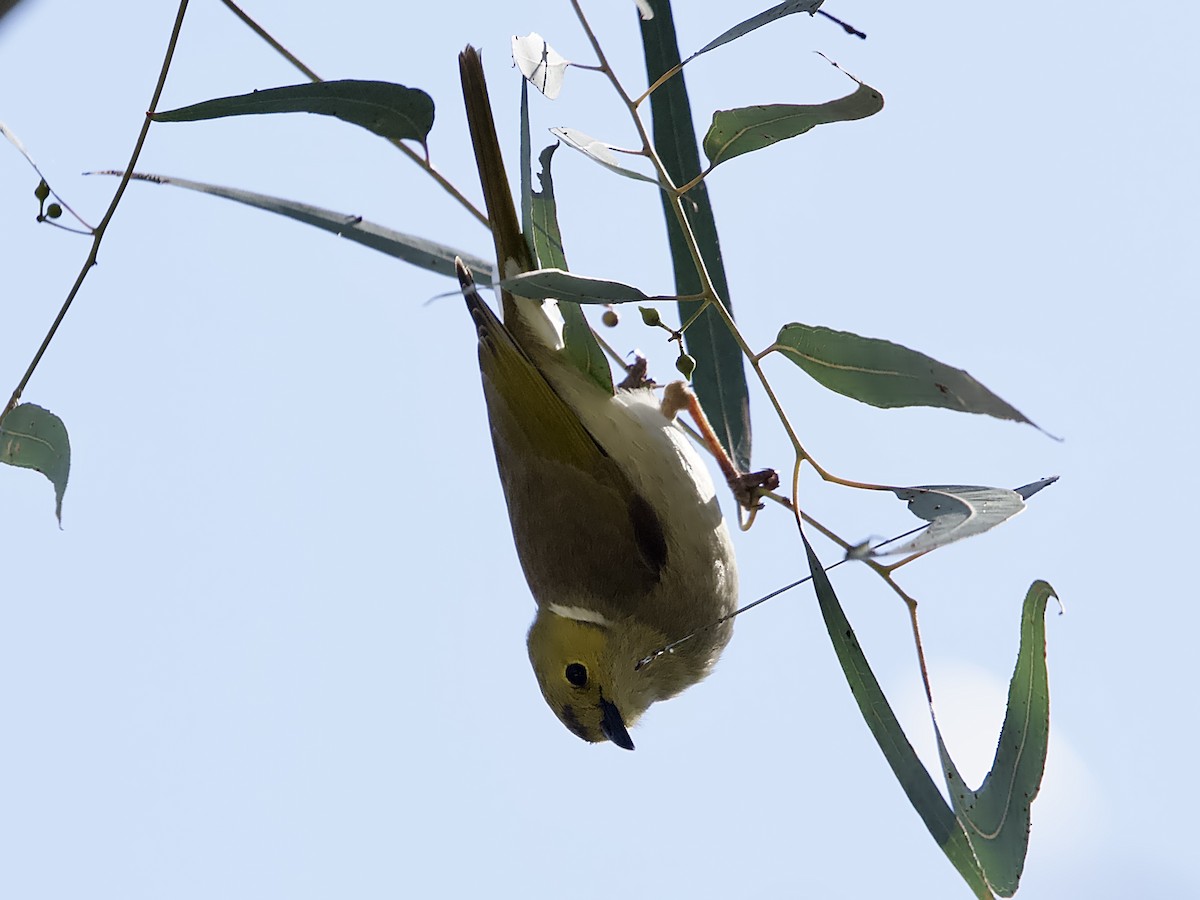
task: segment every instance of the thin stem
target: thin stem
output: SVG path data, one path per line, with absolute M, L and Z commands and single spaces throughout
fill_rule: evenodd
M 70 308 L 88 273 L 96 263 L 99 248 L 107 228 L 126 189 L 147 136 L 151 122 L 149 115 L 156 110 L 174 54 L 189 0 L 181 0 L 155 89 L 129 161 L 108 208 L 102 219 L 94 230 L 91 249 L 64 302 L 24 375 L 18 384 L 4 410 L 4 416 L 18 405 L 24 390 Z
M 922 681 L 929 705 L 932 707 L 933 701 L 931 684 L 917 618 L 917 602 L 889 580 L 889 584 L 899 593 L 908 607 L 913 635 Z
M 389 139 L 389 142 L 403 153 L 431 177 L 482 224 L 490 229 L 490 225 L 486 214 L 481 211 L 435 168 L 431 162 L 398 139 Z M 323 82 L 322 78 L 287 49 L 231 0 L 222 0 L 222 3 L 261 38 L 303 74 L 313 82 Z
M 644 153 L 654 166 L 660 184 L 671 198 L 670 208 L 679 226 L 701 283 L 700 299 L 706 301 L 702 311 L 710 306 L 715 309 L 754 371 L 795 452 L 798 462 L 807 460 L 824 481 L 862 490 L 887 491 L 892 487 L 842 478 L 825 469 L 805 449 L 762 368 L 761 359 L 749 346 L 723 301 L 716 292 L 693 230 L 684 209 L 682 199 L 684 192 L 694 186 L 695 178 L 682 188 L 675 187 L 647 132 L 637 107 L 650 90 L 636 101 L 631 99 L 609 64 L 598 39 L 581 7 L 579 0 L 571 0 L 572 7 L 599 61 L 599 66 L 625 104 L 643 144 Z M 673 70 L 656 81 L 651 90 L 667 79 Z
M 682 71 L 682 67 L 689 60 L 684 60 L 669 69 L 665 72 L 637 98 L 632 102 L 635 107 L 640 106 L 651 94 L 672 77 Z
M 710 174 L 713 169 L 712 164 L 702 171 L 694 178 L 677 189 L 680 196 L 684 195 L 690 191 L 699 184 Z

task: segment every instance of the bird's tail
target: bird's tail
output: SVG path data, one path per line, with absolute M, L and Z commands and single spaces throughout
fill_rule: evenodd
M 500 278 L 508 278 L 534 268 L 530 249 L 521 231 L 499 144 L 480 56 L 475 48 L 468 46 L 460 55 L 460 72 L 465 105 L 482 188 L 495 244 Z M 505 317 L 507 322 L 509 297 L 505 291 Z

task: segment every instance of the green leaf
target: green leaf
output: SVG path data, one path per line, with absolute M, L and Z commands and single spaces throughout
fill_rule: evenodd
M 869 555 L 874 556 L 904 555 L 927 552 L 943 545 L 982 533 L 1011 518 L 1025 508 L 1024 498 L 1017 491 L 981 486 L 934 485 L 891 489 L 899 498 L 908 502 L 909 510 L 932 525 L 913 540 L 894 546 L 889 545 Z
M 1049 738 L 1049 693 L 1046 660 L 1045 614 L 1048 598 L 1056 595 L 1048 583 L 1038 580 L 1031 585 L 1023 603 L 1020 648 L 1009 690 L 1006 714 L 992 768 L 977 791 L 968 789 L 945 747 L 940 730 L 936 731 L 938 747 L 952 803 L 989 886 L 1000 896 L 1010 897 L 1016 892 L 1027 854 L 1031 805 L 1041 786 Z
M 567 266 L 557 216 L 550 162 L 559 144 L 552 144 L 544 149 L 539 156 L 541 192 L 532 192 L 532 205 L 529 232 L 533 238 L 535 257 L 541 266 L 566 270 Z M 564 319 L 563 334 L 566 354 L 577 368 L 611 394 L 614 390 L 611 371 L 606 358 L 579 304 L 563 300 L 558 305 Z
M 752 439 L 747 386 L 742 351 L 717 311 L 709 308 L 692 321 L 685 335 L 688 353 L 699 361 L 691 384 L 723 447 L 742 471 L 749 471 Z M 672 181 L 679 186 L 690 181 L 702 171 L 687 89 L 682 73 L 670 79 L 650 96 L 654 145 Z M 732 316 L 733 309 L 713 211 L 706 184 L 702 182 L 687 193 L 683 207 L 715 290 Z M 640 22 L 648 77 L 651 84 L 681 61 L 669 2 L 656 4 L 654 18 Z M 700 279 L 668 196 L 661 195 L 678 295 L 696 295 L 701 291 Z M 689 322 L 701 310 L 700 302 L 682 301 L 678 303 L 680 322 Z
M 251 192 L 173 177 L 141 173 L 136 173 L 131 177 L 136 180 L 179 187 L 213 195 L 285 216 L 332 233 L 427 270 L 455 278 L 454 258 L 461 257 L 480 285 L 491 285 L 494 280 L 494 265 L 488 261 L 453 247 L 396 231 L 366 220 L 359 216 L 337 212 L 298 202 Z M 120 171 L 108 170 L 88 174 L 123 175 Z
M 395 140 L 415 139 L 424 146 L 434 120 L 434 103 L 430 96 L 421 90 L 381 81 L 343 80 L 301 84 L 256 91 L 248 94 L 219 98 L 168 111 L 152 114 L 149 118 L 159 122 L 187 122 L 234 116 L 302 112 L 331 116 L 362 127 L 382 137 Z
M 600 304 L 630 302 L 647 302 L 654 299 L 635 287 L 618 282 L 578 275 L 555 268 L 547 268 L 520 274 L 500 282 L 500 286 L 514 294 L 530 298 L 564 300 L 577 303 Z
M 986 900 L 992 897 L 961 826 L 906 737 L 866 659 L 825 572 L 803 532 L 803 540 L 821 612 L 844 675 L 866 723 L 911 803 L 937 843 L 977 897 Z
M 55 491 L 55 514 L 61 526 L 62 503 L 69 475 L 70 463 L 70 447 L 66 427 L 58 416 L 34 404 L 25 403 L 17 406 L 0 420 L 0 462 L 15 466 L 33 469 L 45 475 L 51 482 Z
M 732 41 L 748 33 L 785 16 L 801 12 L 806 12 L 813 16 L 824 0 L 787 0 L 787 1 L 745 20 L 723 33 L 690 56 L 685 62 L 689 62 L 700 55 Z
M 986 415 L 1038 426 L 963 370 L 950 367 L 921 353 L 891 342 L 827 328 L 794 323 L 784 326 L 771 349 L 780 352 L 825 387 L 864 403 L 881 408 L 927 406 Z
M 860 82 L 858 88 L 850 95 L 821 104 L 811 105 L 783 104 L 759 105 L 715 112 L 703 143 L 704 151 L 713 167 L 740 155 L 764 148 L 780 141 L 801 135 L 818 125 L 865 118 L 883 109 L 883 97 L 878 91 Z
M 632 151 L 625 150 L 598 140 L 576 129 L 556 127 L 549 130 L 568 146 L 582 153 L 611 171 L 632 179 L 657 184 L 655 179 L 620 165 L 616 156 L 618 152 L 628 155 L 639 155 Z

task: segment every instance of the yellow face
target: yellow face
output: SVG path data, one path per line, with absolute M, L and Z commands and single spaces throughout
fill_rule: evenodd
M 531 628 L 528 639 L 529 655 L 544 697 L 561 722 L 574 734 L 589 742 L 611 741 L 622 748 L 632 750 L 634 745 L 626 729 L 644 708 L 629 708 L 633 702 L 626 689 L 626 673 L 617 670 L 627 668 L 629 677 L 635 677 L 633 660 L 618 659 L 616 648 L 621 642 L 613 640 L 609 623 L 569 618 L 552 612 L 541 611 Z

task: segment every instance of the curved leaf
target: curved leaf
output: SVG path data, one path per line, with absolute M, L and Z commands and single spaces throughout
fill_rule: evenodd
M 432 98 L 422 90 L 382 81 L 341 80 L 292 85 L 210 100 L 169 111 L 154 113 L 149 118 L 159 122 L 177 122 L 196 121 L 233 116 L 302 112 L 331 116 L 365 128 L 382 137 L 397 140 L 412 139 L 424 145 L 434 122 L 434 104 Z
M 1014 516 L 1026 507 L 1022 496 L 1015 491 L 993 487 L 944 485 L 891 489 L 899 498 L 908 502 L 909 510 L 932 525 L 913 540 L 900 545 L 879 550 L 870 555 L 878 556 L 923 553 L 953 542 L 985 532 Z
M 1009 690 L 1006 713 L 992 767 L 978 791 L 968 789 L 946 748 L 934 716 L 937 745 L 952 803 L 990 888 L 1004 898 L 1016 893 L 1028 849 L 1031 805 L 1040 788 L 1048 748 L 1049 728 L 1049 694 L 1046 661 L 1045 614 L 1048 597 L 1057 596 L 1047 582 L 1038 580 L 1031 585 L 1023 603 L 1020 648 Z
M 699 362 L 691 378 L 693 389 L 722 445 L 743 472 L 751 469 L 752 435 L 748 392 L 742 350 L 715 309 L 703 310 L 697 301 L 678 301 L 680 322 L 692 322 L 685 335 L 688 352 Z M 654 145 L 671 180 L 678 185 L 687 183 L 701 173 L 700 157 L 685 79 L 681 74 L 669 79 L 650 95 Z M 711 201 L 706 183 L 702 181 L 689 191 L 682 205 L 714 289 L 732 316 L 734 312 Z M 640 23 L 648 78 L 651 84 L 681 62 L 670 3 L 661 4 L 654 19 Z M 700 278 L 668 195 L 661 195 L 678 296 L 697 295 L 701 288 Z
M 851 95 L 821 104 L 811 105 L 782 104 L 760 105 L 715 112 L 709 129 L 703 141 L 704 151 L 713 167 L 740 155 L 764 148 L 780 141 L 803 134 L 818 125 L 866 118 L 880 111 L 884 104 L 882 94 L 860 81 L 858 87 Z
M 801 12 L 806 12 L 813 16 L 824 0 L 787 0 L 787 1 L 745 20 L 726 31 L 684 60 L 684 64 L 711 50 L 728 43 L 748 33 L 785 16 Z
M 500 282 L 500 286 L 517 295 L 531 298 L 564 300 L 577 303 L 598 304 L 633 302 L 645 302 L 655 299 L 635 287 L 618 282 L 578 275 L 555 268 L 547 268 L 520 274 Z
M 532 192 L 531 212 L 529 229 L 534 244 L 535 256 L 541 266 L 566 270 L 567 266 L 558 222 L 551 170 L 551 160 L 558 146 L 557 142 L 545 148 L 539 156 L 541 171 L 539 175 L 541 192 Z M 606 358 L 579 304 L 563 300 L 558 305 L 564 319 L 563 337 L 565 353 L 575 366 L 609 393 L 613 392 L 612 374 Z
M 461 257 L 479 284 L 490 286 L 494 280 L 494 267 L 489 261 L 449 246 L 393 230 L 356 216 L 267 195 L 178 178 L 144 173 L 134 173 L 132 179 L 157 184 L 170 185 L 213 195 L 285 216 L 332 233 L 438 274 L 455 277 L 454 258 Z M 122 175 L 120 171 L 108 170 L 89 174 Z
M 615 146 L 598 140 L 576 129 L 556 127 L 549 129 L 552 133 L 570 147 L 584 154 L 611 171 L 632 179 L 651 183 L 657 185 L 658 180 L 619 165 L 615 152 L 631 153 Z
M 571 63 L 560 55 L 536 31 L 522 37 L 513 36 L 511 40 L 513 60 L 525 79 L 549 99 L 554 100 L 560 94 L 566 69 Z
M 933 838 L 976 896 L 982 900 L 992 900 L 993 895 L 986 884 L 963 829 L 909 742 L 867 661 L 826 574 L 807 539 L 801 532 L 820 609 L 844 675 L 866 723 L 913 807 L 921 817 Z
M 780 352 L 825 387 L 864 403 L 881 408 L 928 406 L 986 415 L 1038 426 L 963 370 L 950 367 L 926 355 L 895 343 L 822 327 L 794 323 L 784 326 L 771 349 Z
M 34 404 L 25 403 L 17 406 L 0 420 L 0 462 L 19 467 L 29 468 L 41 473 L 52 482 L 55 492 L 55 514 L 60 524 L 63 498 L 69 475 L 70 463 L 70 447 L 66 426 L 58 416 Z

